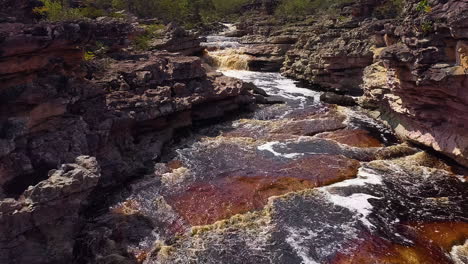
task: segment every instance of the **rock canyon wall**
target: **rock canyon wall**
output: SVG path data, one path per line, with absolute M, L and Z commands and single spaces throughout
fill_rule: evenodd
M 71 263 L 75 236 L 81 227 L 83 210 L 100 196 L 106 196 L 100 190 L 120 184 L 132 177 L 142 175 L 151 162 L 158 159 L 164 144 L 170 140 L 176 129 L 188 126 L 193 122 L 221 117 L 228 113 L 250 109 L 256 100 L 251 87 L 239 80 L 208 71 L 198 57 L 185 56 L 160 50 L 137 52 L 127 48 L 133 37 L 138 34 L 137 25 L 115 20 L 25 24 L 11 18 L 0 23 L 0 224 L 0 263 Z M 84 50 L 98 42 L 107 47 L 108 56 L 90 61 L 84 60 Z M 175 28 L 170 28 L 166 35 L 188 39 L 188 35 Z M 194 47 L 183 47 L 189 53 L 201 50 L 198 42 L 192 42 Z M 170 49 L 170 45 L 166 43 L 163 49 Z
M 392 24 L 386 24 L 384 37 L 385 47 L 377 50 L 374 64 L 366 68 L 362 86 L 366 95 L 361 99 L 364 106 L 379 109 L 382 119 L 387 121 L 401 137 L 432 148 L 453 158 L 463 165 L 468 166 L 468 79 L 467 56 L 468 24 L 468 3 L 464 1 L 432 1 L 430 10 L 422 11 L 418 7 L 418 1 L 409 1 L 406 6 L 403 21 Z

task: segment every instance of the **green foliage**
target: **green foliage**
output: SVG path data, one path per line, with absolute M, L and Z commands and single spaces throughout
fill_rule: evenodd
M 378 18 L 381 19 L 394 18 L 400 16 L 403 9 L 405 3 L 404 0 L 387 0 L 375 9 L 373 15 Z
M 123 0 L 112 0 L 111 3 L 112 8 L 116 10 L 124 10 L 128 8 L 127 1 Z
M 276 14 L 280 16 L 297 16 L 309 14 L 314 10 L 314 8 L 312 4 L 312 1 L 308 0 L 284 0 L 279 6 L 276 11 Z
M 151 37 L 147 35 L 142 35 L 135 38 L 134 43 L 133 43 L 136 49 L 142 51 L 148 50 L 150 49 L 150 45 Z
M 430 13 L 432 10 L 432 8 L 429 3 L 428 0 L 423 0 L 419 2 L 416 7 L 416 10 L 420 12 Z
M 101 17 L 107 15 L 105 11 L 104 10 L 93 7 L 89 6 L 91 7 L 86 7 L 78 9 L 78 11 L 81 15 L 81 16 L 94 19 L 94 18 Z M 75 10 L 77 9 L 72 9 Z
M 107 46 L 103 43 L 99 41 L 97 41 L 93 50 L 94 55 L 101 55 L 105 54 L 109 51 L 109 47 Z
M 39 0 L 43 3 L 43 7 L 38 7 L 33 10 L 36 13 L 41 15 L 46 18 L 50 21 L 59 21 L 72 20 L 79 19 L 84 17 L 91 18 L 95 18 L 106 15 L 106 12 L 102 9 L 97 8 L 92 6 L 88 6 L 81 8 L 68 8 L 64 6 L 60 0 Z
M 212 0 L 212 5 L 213 3 L 214 9 L 214 10 L 208 10 L 204 10 L 207 12 L 211 12 L 211 14 L 215 10 L 215 12 L 219 15 L 228 15 L 237 12 L 241 7 L 251 1 L 247 0 L 232 0 L 228 1 L 224 0 Z
M 424 34 L 427 34 L 433 31 L 434 27 L 433 22 L 431 21 L 426 21 L 422 22 L 420 26 L 421 30 Z
M 145 26 L 145 32 L 144 34 L 139 36 L 135 39 L 133 44 L 137 50 L 149 50 L 150 48 L 150 43 L 153 38 L 161 37 L 166 27 L 162 24 L 151 24 L 153 25 L 149 25 Z
M 352 2 L 354 0 L 337 0 L 333 1 L 325 0 L 283 0 L 276 10 L 276 15 L 284 17 L 292 17 L 303 16 L 316 13 L 319 11 L 327 11 L 335 7 L 343 4 Z
M 96 56 L 93 52 L 89 51 L 86 51 L 84 54 L 84 60 L 87 61 L 93 60 Z
M 203 22 L 210 22 L 223 19 L 232 14 L 236 13 L 240 10 L 241 6 L 252 0 L 87 0 L 88 5 L 96 7 L 103 10 L 108 10 L 110 16 L 119 17 L 118 11 L 124 10 L 128 11 L 137 16 L 143 18 L 157 18 L 165 22 L 170 22 L 175 21 L 188 27 L 196 25 Z
M 166 26 L 162 24 L 154 24 L 146 26 L 146 29 L 147 33 L 153 37 L 157 37 L 165 30 Z
M 64 8 L 60 1 L 48 0 L 40 0 L 43 4 L 43 6 L 34 9 L 33 11 L 45 17 L 51 21 L 57 21 L 70 20 L 77 19 L 83 17 L 79 9 L 70 9 Z

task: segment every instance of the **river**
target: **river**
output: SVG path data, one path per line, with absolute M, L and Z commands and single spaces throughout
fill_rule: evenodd
M 357 107 L 340 107 L 319 102 L 320 92 L 299 87 L 294 80 L 283 77 L 278 73 L 247 72 L 237 39 L 220 36 L 210 36 L 206 44 L 212 51 L 208 55 L 219 63 L 222 74 L 253 83 L 268 93 L 271 98 L 285 102 L 281 104 L 259 106 L 253 113 L 244 114 L 219 124 L 199 127 L 167 147 L 165 155 L 160 163 L 155 164 L 155 172 L 131 184 L 119 195 L 107 214 L 98 217 L 95 221 L 103 226 L 101 230 L 112 230 L 115 240 L 139 262 L 146 263 L 261 264 L 369 263 L 467 263 L 468 240 L 468 191 L 466 179 L 455 165 L 416 147 L 400 141 L 382 124 Z

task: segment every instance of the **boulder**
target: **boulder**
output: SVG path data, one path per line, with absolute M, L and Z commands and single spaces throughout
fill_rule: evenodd
M 48 179 L 28 188 L 19 199 L 6 199 L 0 200 L 0 223 L 2 227 L 0 231 L 0 246 L 4 252 L 0 255 L 0 262 L 5 263 L 67 263 L 72 262 L 74 242 L 74 237 L 80 229 L 82 222 L 81 210 L 87 205 L 89 195 L 99 183 L 101 169 L 95 157 L 81 156 L 76 158 L 75 163 L 61 165 L 57 170 L 50 171 Z

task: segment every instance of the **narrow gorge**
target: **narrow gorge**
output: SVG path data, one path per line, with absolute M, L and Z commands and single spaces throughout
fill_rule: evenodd
M 13 264 L 77 263 L 115 264 L 219 264 L 468 264 L 468 27 L 468 2 L 464 0 L 368 0 L 338 1 L 325 11 L 296 17 L 278 15 L 289 0 L 244 1 L 237 16 L 226 16 L 218 22 L 190 28 L 178 22 L 137 17 L 125 11 L 92 19 L 37 20 L 46 1 L 0 0 L 0 263 Z M 81 1 L 70 1 L 69 8 L 86 8 Z

